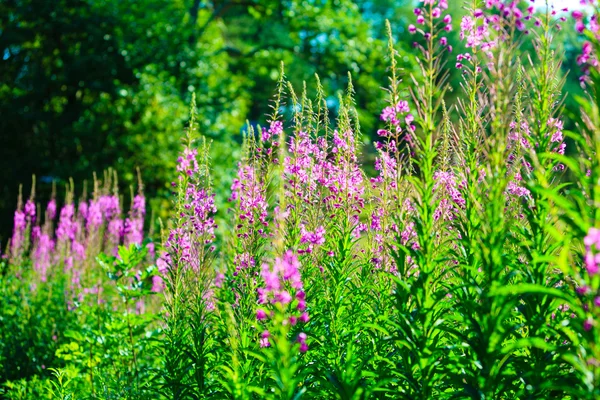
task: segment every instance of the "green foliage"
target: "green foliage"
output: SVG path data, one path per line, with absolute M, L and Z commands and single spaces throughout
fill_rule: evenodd
M 445 67 L 449 59 L 443 24 L 437 24 L 432 3 L 420 10 L 428 19 L 417 37 L 418 67 L 403 71 L 406 62 L 387 22 L 388 85 L 372 169 L 361 147 L 376 123 L 367 114 L 379 109 L 384 101 L 369 95 L 383 72 L 370 56 L 385 49 L 385 42 L 360 15 L 390 5 L 389 1 L 339 2 L 345 14 L 328 2 L 250 3 L 170 2 L 161 18 L 150 12 L 165 4 L 157 0 L 139 2 L 80 2 L 51 14 L 50 26 L 23 2 L 14 1 L 5 6 L 16 18 L 2 21 L 17 32 L 15 20 L 32 20 L 25 30 L 41 27 L 39 37 L 23 39 L 8 59 L 12 62 L 27 48 L 31 57 L 43 57 L 45 47 L 36 45 L 60 25 L 109 19 L 110 32 L 96 42 L 99 27 L 78 26 L 90 36 L 90 64 L 97 63 L 97 51 L 116 52 L 133 78 L 126 83 L 114 77 L 110 92 L 86 80 L 73 94 L 69 85 L 64 95 L 49 94 L 48 113 L 38 117 L 40 133 L 64 120 L 71 131 L 92 126 L 91 132 L 105 132 L 95 119 L 103 109 L 111 119 L 111 147 L 136 154 L 123 160 L 123 169 L 139 163 L 166 169 L 154 176 L 157 188 L 172 181 L 171 205 L 159 212 L 170 217 L 162 229 L 162 249 L 146 245 L 119 246 L 133 220 L 105 214 L 118 195 L 111 172 L 107 175 L 98 231 L 83 218 L 70 218 L 82 231 L 54 241 L 52 217 L 41 224 L 17 208 L 27 240 L 0 264 L 0 392 L 5 398 L 114 399 L 465 399 L 595 399 L 600 397 L 600 275 L 593 271 L 600 248 L 600 97 L 600 72 L 590 71 L 588 97 L 582 97 L 577 131 L 568 134 L 576 149 L 564 155 L 561 96 L 565 82 L 553 43 L 557 38 L 549 9 L 530 39 L 504 19 L 488 52 L 474 45 L 460 77 Z M 264 87 L 280 75 L 264 128 L 250 120 L 238 153 L 220 157 L 245 118 L 268 109 Z M 85 54 L 78 31 L 58 34 L 59 55 Z M 176 178 L 166 179 L 179 136 L 173 133 L 189 121 L 176 167 Z M 322 68 L 336 71 L 297 92 L 294 82 Z M 94 252 L 93 257 L 66 257 L 82 236 Z M 59 250 L 41 274 L 40 252 L 56 245 Z M 41 63 L 43 77 L 64 67 Z M 347 67 L 361 73 L 356 80 L 339 72 Z M 145 130 L 164 130 L 153 141 L 144 136 Z M 460 93 L 451 93 L 454 78 L 460 79 Z M 191 97 L 189 118 L 182 106 Z M 72 106 L 79 118 L 66 120 Z M 213 172 L 232 171 L 238 158 L 237 175 Z M 231 183 L 231 196 L 226 196 L 222 186 Z M 287 77 L 279 60 L 288 63 Z M 52 245 L 39 246 L 43 236 Z
M 304 1 L 279 2 L 267 1 L 256 2 L 181 0 L 105 1 L 83 0 L 39 3 L 31 0 L 7 0 L 0 5 L 0 41 L 3 50 L 0 75 L 0 133 L 4 145 L 0 150 L 2 187 L 0 207 L 11 210 L 20 183 L 27 182 L 33 173 L 43 178 L 38 184 L 40 199 L 49 197 L 51 181 L 65 182 L 71 177 L 80 185 L 92 172 L 115 167 L 125 188 L 136 181 L 135 169 L 140 166 L 149 199 L 155 197 L 156 216 L 167 217 L 170 176 L 192 93 L 198 93 L 199 129 L 213 143 L 213 157 L 227 168 L 214 178 L 220 205 L 224 203 L 241 141 L 240 132 L 247 120 L 253 125 L 264 121 L 269 93 L 263 89 L 272 85 L 282 61 L 289 67 L 291 81 L 298 84 L 319 72 L 330 95 L 327 105 L 335 112 L 337 108 L 336 92 L 343 90 L 349 71 L 355 74 L 359 110 L 365 126 L 372 128 L 381 105 L 377 95 L 385 70 L 380 25 L 390 11 L 402 16 L 411 10 L 392 2 L 378 5 L 348 1 L 308 3 Z M 4 243 L 10 232 L 10 218 L 4 212 L 0 220 L 0 238 Z M 405 57 L 401 64 L 411 67 L 412 61 Z
M 56 358 L 55 353 L 61 342 L 62 334 L 70 324 L 75 323 L 73 316 L 67 311 L 63 301 L 63 293 L 65 289 L 65 281 L 59 279 L 53 283 L 53 289 L 47 291 L 35 285 L 26 272 L 20 276 L 8 275 L 1 278 L 1 297 L 0 320 L 2 328 L 0 332 L 0 349 L 1 371 L 0 378 L 2 382 L 26 378 L 39 374 L 43 374 L 45 369 L 51 366 L 62 366 Z

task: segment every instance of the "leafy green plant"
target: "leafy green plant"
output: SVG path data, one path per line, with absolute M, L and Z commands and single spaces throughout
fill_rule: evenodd
M 354 77 L 348 74 L 347 87 L 337 94 L 335 119 L 329 117 L 328 95 L 319 77 L 297 90 L 282 69 L 266 126 L 249 125 L 243 143 L 228 202 L 220 202 L 213 177 L 222 160 L 211 160 L 210 140 L 199 134 L 196 98 L 192 97 L 190 117 L 172 184 L 173 215 L 162 225 L 160 249 L 144 238 L 145 201 L 140 187 L 127 214 L 123 214 L 114 172 L 95 180 L 93 196 L 75 207 L 72 183 L 66 189 L 66 201 L 57 220 L 56 199 L 50 201 L 41 224 L 33 195 L 18 204 L 12 241 L 0 277 L 0 350 L 4 396 L 9 398 L 196 399 L 503 399 L 598 399 L 600 298 L 600 186 L 599 74 L 591 47 L 584 47 L 589 95 L 583 103 L 577 132 L 566 132 L 561 102 L 564 79 L 554 41 L 562 21 L 550 7 L 544 12 L 501 1 L 470 1 L 460 24 L 460 51 L 453 66 L 462 76 L 462 87 L 455 89 L 456 102 L 447 102 L 449 90 L 452 20 L 446 0 L 427 0 L 414 10 L 415 23 L 408 26 L 419 54 L 417 71 L 402 71 L 391 26 L 388 22 L 389 78 L 372 169 L 361 145 L 365 138 Z

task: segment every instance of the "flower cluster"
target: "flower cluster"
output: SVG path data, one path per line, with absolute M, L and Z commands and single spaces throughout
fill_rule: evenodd
M 525 173 L 532 172 L 532 167 L 528 153 L 533 149 L 539 150 L 542 139 L 546 144 L 546 150 L 559 154 L 564 155 L 566 147 L 563 134 L 563 123 L 561 119 L 550 118 L 547 122 L 546 127 L 547 132 L 543 138 L 534 139 L 530 126 L 527 122 L 522 122 L 518 127 L 516 122 L 510 123 L 510 131 L 507 138 L 507 150 L 509 150 L 508 162 L 514 165 L 520 161 Z M 520 186 L 519 182 L 523 180 L 518 168 L 513 181 L 509 182 L 507 189 L 508 193 L 521 197 L 528 196 L 530 191 Z M 564 165 L 558 164 L 553 167 L 554 171 L 564 170 Z
M 118 196 L 97 185 L 93 198 L 88 201 L 81 199 L 76 207 L 71 189 L 67 192 L 65 204 L 59 209 L 55 197 L 49 201 L 43 214 L 45 218 L 37 218 L 35 199 L 32 195 L 23 206 L 19 206 L 15 212 L 15 227 L 13 233 L 8 261 L 16 266 L 25 255 L 31 259 L 36 279 L 42 283 L 48 282 L 50 278 L 61 271 L 51 267 L 58 265 L 62 265 L 62 271 L 70 278 L 70 290 L 67 294 L 70 309 L 74 308 L 71 297 L 83 302 L 83 295 L 91 290 L 87 285 L 95 285 L 96 283 L 82 279 L 85 270 L 91 267 L 89 262 L 100 252 L 116 253 L 119 245 L 142 244 L 145 207 L 144 195 L 140 193 L 135 197 L 130 215 L 135 219 L 135 227 L 129 234 L 122 228 L 128 224 L 121 217 L 121 205 Z
M 124 234 L 123 226 L 124 222 L 121 216 L 121 208 L 118 196 L 117 194 L 109 194 L 103 193 L 98 196 L 95 195 L 89 203 L 84 205 L 80 202 L 80 208 L 79 213 L 85 220 L 85 225 L 88 232 L 92 235 L 96 232 L 105 232 L 105 244 L 116 257 L 118 251 L 118 247 L 122 242 Z
M 414 228 L 414 222 L 410 222 L 406 224 L 405 229 L 401 233 L 401 243 L 404 245 L 409 245 L 415 250 L 419 250 L 420 246 L 417 239 L 418 239 L 417 234 Z
M 159 275 L 153 277 L 153 291 L 169 290 L 180 282 L 185 284 L 186 296 L 190 296 L 203 303 L 207 312 L 215 309 L 214 295 L 216 287 L 221 284 L 222 278 L 212 264 L 215 254 L 215 231 L 218 227 L 213 217 L 217 210 L 215 203 L 215 196 L 212 192 L 208 168 L 208 148 L 204 140 L 198 148 L 193 147 L 194 115 L 192 113 L 192 120 L 186 137 L 187 141 L 177 161 L 178 182 L 171 184 L 176 189 L 175 212 L 175 220 L 167 238 L 163 245 L 164 249 L 157 263 Z M 138 214 L 131 212 L 131 218 L 135 219 Z M 141 203 L 135 210 L 141 211 Z
M 234 263 L 235 270 L 233 273 L 234 276 L 237 276 L 242 270 L 253 269 L 256 263 L 255 259 L 248 253 L 235 254 L 233 265 Z
M 596 40 L 600 39 L 600 24 L 598 20 L 598 15 L 594 14 L 589 18 L 589 22 L 586 24 L 586 16 L 581 10 L 574 10 L 571 15 L 575 21 L 575 28 L 578 33 L 582 35 L 585 31 L 589 31 Z M 582 66 L 583 75 L 580 79 L 583 83 L 589 74 L 591 68 L 598 69 L 600 65 L 592 43 L 586 40 L 582 46 L 582 52 L 577 58 L 577 63 Z M 582 0 L 581 5 L 593 5 L 593 0 Z
M 26 237 L 26 231 L 28 224 L 25 213 L 19 207 L 15 212 L 13 222 L 13 232 L 11 240 L 11 257 L 14 259 L 18 259 L 22 254 L 22 252 L 26 245 L 25 241 Z
M 264 286 L 257 289 L 258 297 L 258 304 L 262 307 L 257 309 L 256 314 L 257 320 L 265 323 L 270 320 L 273 324 L 285 327 L 294 326 L 300 323 L 306 324 L 310 319 L 307 310 L 305 294 L 300 272 L 300 263 L 296 255 L 292 251 L 288 251 L 281 257 L 276 259 L 272 268 L 267 264 L 262 265 L 261 276 Z M 270 347 L 270 332 L 266 329 L 261 336 L 260 347 Z M 301 352 L 307 352 L 306 334 L 301 333 L 297 336 Z
M 233 179 L 229 200 L 233 217 L 233 232 L 236 236 L 233 241 L 232 267 L 229 277 L 235 288 L 236 306 L 240 305 L 239 300 L 248 298 L 254 290 L 258 273 L 256 266 L 260 266 L 264 247 L 268 239 L 274 236 L 269 215 L 270 210 L 267 196 L 268 178 L 279 161 L 277 152 L 272 152 L 280 146 L 279 140 L 284 134 L 283 123 L 274 117 L 267 128 L 263 128 L 260 132 L 260 141 L 255 138 L 252 129 L 249 135 L 245 137 L 244 146 L 244 155 L 237 168 L 237 177 Z M 275 220 L 275 227 L 279 226 Z
M 372 184 L 378 183 L 386 179 L 388 185 L 394 189 L 397 185 L 397 180 L 399 176 L 399 165 L 401 157 L 400 146 L 402 142 L 406 143 L 410 148 L 414 146 L 413 133 L 415 131 L 414 120 L 414 116 L 410 113 L 410 109 L 406 101 L 400 101 L 397 104 L 384 108 L 380 116 L 381 120 L 387 123 L 387 129 L 379 129 L 377 132 L 378 136 L 386 140 L 382 142 L 375 142 L 374 144 L 379 153 L 375 161 L 375 169 L 380 172 L 378 177 L 371 179 Z
M 597 277 L 600 273 L 600 229 L 594 228 L 590 228 L 584 239 L 585 250 L 584 263 L 587 274 L 582 277 L 580 285 L 576 291 L 584 303 L 584 308 L 588 311 L 590 315 L 584 322 L 583 328 L 588 331 L 600 320 L 600 288 Z
M 490 22 L 486 17 L 485 19 L 483 12 L 479 11 L 475 12 L 473 16 L 464 16 L 461 21 L 460 26 L 460 39 L 465 41 L 465 48 L 479 49 L 487 53 L 491 49 L 495 47 L 497 43 L 497 39 L 492 39 L 490 29 L 489 31 Z M 458 58 L 459 62 L 462 58 Z
M 582 52 L 577 58 L 577 63 L 580 65 L 584 65 L 589 66 L 598 67 L 598 61 L 593 51 L 592 43 L 586 41 L 582 47 Z
M 600 273 L 600 229 L 595 228 L 591 228 L 588 232 L 587 236 L 584 239 L 584 243 L 586 251 L 585 258 L 585 266 L 589 276 L 594 276 Z
M 131 209 L 128 217 L 125 219 L 123 228 L 124 232 L 124 242 L 126 246 L 133 244 L 141 244 L 143 240 L 143 231 L 145 212 L 145 197 L 141 194 L 137 194 L 133 200 Z
M 349 214 L 351 221 L 356 222 L 360 213 L 364 207 L 364 195 L 363 174 L 357 162 L 354 134 L 355 133 L 349 130 L 341 133 L 335 130 L 333 137 L 333 146 L 331 152 L 337 156 L 337 160 L 328 160 L 323 163 L 324 173 L 321 182 L 329 191 L 330 195 L 326 198 L 326 202 L 332 207 L 345 209 Z
M 318 188 L 323 185 L 326 181 L 327 174 L 324 168 L 328 152 L 327 144 L 323 137 L 313 141 L 307 132 L 301 131 L 294 137 L 290 138 L 289 150 L 290 155 L 285 157 L 284 164 L 285 193 L 288 198 L 298 199 L 301 203 L 310 204 L 315 201 L 315 197 L 318 193 Z M 288 204 L 288 207 L 299 206 L 294 204 Z
M 58 226 L 56 231 L 57 241 L 65 243 L 65 242 L 74 241 L 76 237 L 78 229 L 78 226 L 75 219 L 75 207 L 72 203 L 68 203 L 61 209 L 60 213 Z
M 361 212 L 364 207 L 364 192 L 363 175 L 357 162 L 354 133 L 350 130 L 342 132 L 335 130 L 333 134 L 331 147 L 329 147 L 325 138 L 320 137 L 314 140 L 304 131 L 298 132 L 296 136 L 290 140 L 290 155 L 285 158 L 283 175 L 285 188 L 285 195 L 289 200 L 286 205 L 288 213 L 293 210 L 296 215 L 301 215 L 304 209 L 318 203 L 324 204 L 326 212 L 330 213 L 338 209 L 344 209 L 353 224 L 357 224 Z M 308 249 L 312 249 L 313 245 L 320 245 L 325 232 L 324 227 L 317 227 L 313 236 L 309 238 L 309 232 L 305 229 L 309 222 L 302 219 L 298 223 L 302 231 L 302 243 L 309 244 Z
M 531 5 L 524 5 L 528 2 L 518 0 L 486 0 L 485 5 L 485 10 L 479 9 L 473 10 L 472 14 L 463 17 L 460 24 L 460 37 L 467 49 L 471 49 L 472 53 L 464 53 L 457 56 L 456 68 L 463 69 L 465 61 L 471 61 L 476 53 L 482 51 L 491 61 L 494 57 L 492 50 L 497 47 L 500 42 L 506 41 L 514 30 L 528 34 L 527 21 L 534 19 L 535 6 Z M 560 30 L 560 22 L 567 20 L 564 16 L 556 17 L 557 11 L 551 6 L 550 17 L 557 18 L 556 28 Z M 540 27 L 545 23 L 539 18 L 535 18 L 533 26 Z M 488 67 L 492 67 L 494 62 L 488 61 Z M 479 65 L 475 72 L 481 72 Z M 566 7 L 561 11 L 567 11 Z
M 530 196 L 531 192 L 526 188 L 522 186 L 522 175 L 518 172 L 514 174 L 514 178 L 507 183 L 506 192 L 511 195 L 517 197 L 526 198 Z
M 32 231 L 32 237 L 33 247 L 31 256 L 34 265 L 34 269 L 37 273 L 41 282 L 47 282 L 48 276 L 48 268 L 52 265 L 54 252 L 56 243 L 50 232 L 37 226 Z
M 434 220 L 453 220 L 459 209 L 465 207 L 465 201 L 460 190 L 466 184 L 463 182 L 457 184 L 457 179 L 454 173 L 450 171 L 435 171 L 433 178 L 435 182 L 433 190 L 439 199 L 438 206 L 434 212 Z
M 415 130 L 415 126 L 413 125 L 414 117 L 410 112 L 410 108 L 407 101 L 401 101 L 394 105 L 384 108 L 380 116 L 381 120 L 388 123 L 391 129 L 381 129 L 377 131 L 378 136 L 396 138 L 403 132 L 402 126 L 403 121 L 407 131 L 411 132 Z M 411 140 L 408 137 L 407 140 Z
M 300 235 L 301 233 L 300 243 L 306 245 L 306 249 L 300 250 L 297 252 L 300 254 L 306 253 L 310 253 L 313 251 L 313 247 L 323 245 L 325 242 L 325 236 L 326 232 L 324 226 L 319 226 L 312 231 L 308 231 L 304 225 L 300 225 Z
M 240 164 L 238 170 L 238 176 L 233 182 L 231 187 L 232 193 L 230 201 L 239 201 L 238 207 L 239 212 L 237 225 L 238 237 L 248 238 L 255 234 L 258 234 L 263 237 L 267 237 L 267 232 L 265 228 L 268 226 L 267 217 L 268 216 L 266 196 L 264 185 L 260 181 L 255 167 L 251 165 L 246 165 Z
M 203 177 L 197 158 L 197 150 L 186 147 L 178 160 L 179 183 L 178 214 L 178 224 L 170 232 L 165 244 L 165 249 L 167 254 L 163 254 L 161 265 L 164 270 L 164 266 L 190 268 L 196 272 L 200 271 L 207 255 L 215 250 L 213 244 L 215 237 L 215 230 L 217 226 L 212 215 L 217 211 L 214 200 L 214 196 L 204 184 Z M 141 210 L 141 202 L 132 214 L 133 219 Z
M 490 0 L 486 2 L 486 7 L 489 9 L 495 8 L 499 13 L 491 16 L 491 22 L 496 30 L 500 30 L 502 22 L 509 23 L 520 31 L 524 31 L 526 28 L 524 21 L 531 19 L 535 8 L 531 5 L 527 7 L 527 15 L 524 14 L 519 6 L 522 3 L 527 3 L 523 1 L 507 0 L 509 1 L 501 0 Z
M 264 142 L 269 142 L 272 138 L 281 136 L 283 132 L 283 122 L 275 120 L 271 122 L 269 128 L 263 128 L 261 134 L 261 140 Z M 276 147 L 280 144 L 276 141 L 272 141 L 273 146 Z
M 377 133 L 384 141 L 373 143 L 378 152 L 374 166 L 379 175 L 370 179 L 371 188 L 374 192 L 376 205 L 371 213 L 369 230 L 371 241 L 371 264 L 378 269 L 383 268 L 387 271 L 396 272 L 395 260 L 388 254 L 390 249 L 396 250 L 393 238 L 403 234 L 407 241 L 413 237 L 409 227 L 406 232 L 400 233 L 396 221 L 397 217 L 406 215 L 413 210 L 408 199 L 403 204 L 398 193 L 400 182 L 402 163 L 405 156 L 401 147 L 403 143 L 407 145 L 407 151 L 411 152 L 414 145 L 414 117 L 410 112 L 410 107 L 406 101 L 400 101 L 383 109 L 380 118 L 387 125 L 387 129 L 379 129 Z
M 564 141 L 563 132 L 564 126 L 562 120 L 553 118 L 548 120 L 548 127 L 551 132 L 547 135 L 550 136 L 550 141 L 549 150 L 557 153 L 563 155 L 565 154 L 566 144 Z M 561 169 L 565 169 L 562 166 Z
M 448 32 L 452 31 L 452 18 L 450 14 L 443 15 L 444 11 L 448 9 L 448 0 L 421 0 L 423 4 L 413 10 L 416 17 L 416 25 L 410 24 L 408 28 L 409 33 L 414 34 L 418 32 L 428 41 L 436 41 L 441 47 L 446 49 L 452 53 L 452 47 L 448 42 L 448 37 L 442 36 L 444 32 Z M 434 31 L 430 31 L 428 24 L 433 27 Z M 437 33 L 438 30 L 443 33 Z

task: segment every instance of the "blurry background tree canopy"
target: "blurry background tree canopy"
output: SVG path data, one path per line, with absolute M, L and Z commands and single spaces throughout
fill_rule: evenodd
M 0 144 L 0 240 L 4 244 L 10 230 L 20 182 L 28 193 L 32 174 L 38 175 L 38 198 L 48 198 L 52 180 L 61 183 L 73 177 L 80 191 L 84 180 L 108 167 L 117 169 L 123 188 L 136 181 L 135 169 L 140 166 L 147 196 L 154 199 L 153 210 L 167 210 L 166 204 L 180 138 L 188 116 L 188 106 L 193 92 L 197 95 L 200 131 L 212 140 L 217 193 L 223 199 L 230 183 L 217 180 L 232 174 L 244 124 L 264 123 L 282 60 L 286 64 L 286 77 L 299 87 L 305 80 L 314 90 L 314 74 L 318 73 L 330 97 L 327 104 L 335 118 L 336 93 L 346 87 L 348 71 L 352 74 L 364 132 L 374 132 L 383 100 L 380 87 L 387 85 L 385 19 L 391 19 L 402 66 L 409 73 L 415 66 L 412 40 L 406 28 L 412 19 L 413 2 L 389 0 L 230 0 L 1 0 L 0 5 Z M 453 72 L 457 87 L 459 72 Z

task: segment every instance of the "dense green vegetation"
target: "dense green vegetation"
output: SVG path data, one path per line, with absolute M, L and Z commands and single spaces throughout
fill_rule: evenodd
M 338 110 L 337 93 L 347 85 L 347 72 L 353 73 L 357 107 L 369 143 L 376 126 L 377 115 L 383 105 L 379 90 L 386 78 L 384 19 L 389 18 L 397 40 L 400 67 L 414 72 L 416 51 L 407 30 L 414 4 L 387 0 L 361 1 L 295 1 L 105 0 L 62 0 L 58 1 L 7 0 L 0 2 L 0 45 L 3 53 L 0 62 L 0 127 L 0 210 L 12 210 L 16 204 L 19 184 L 29 187 L 32 174 L 38 175 L 38 198 L 46 200 L 50 197 L 52 180 L 62 184 L 73 177 L 80 194 L 84 179 L 91 183 L 93 171 L 116 168 L 124 189 L 136 180 L 135 167 L 141 167 L 148 197 L 156 199 L 155 210 L 166 210 L 169 180 L 192 93 L 197 93 L 199 131 L 215 142 L 212 156 L 228 166 L 238 157 L 242 131 L 246 123 L 264 123 L 268 111 L 268 99 L 277 79 L 280 62 L 285 62 L 288 79 L 298 87 L 318 74 L 327 92 L 330 115 L 334 118 Z M 568 50 L 564 72 L 573 67 L 577 46 L 569 45 L 574 37 L 572 29 L 567 29 L 557 42 Z M 0 238 L 5 243 L 11 231 L 10 211 L 0 213 Z M 230 182 L 219 183 L 233 171 L 228 170 L 216 177 L 220 198 L 224 199 Z M 460 73 L 452 72 L 450 97 L 455 97 L 460 86 Z M 569 92 L 578 91 L 577 74 L 570 74 L 567 86 Z M 464 11 L 459 6 L 449 11 L 457 22 Z M 372 156 L 374 150 L 368 146 L 365 151 Z
M 538 8 L 525 1 L 471 0 L 462 8 L 445 0 L 424 0 L 410 7 L 388 2 L 339 2 L 60 1 L 55 4 L 8 0 L 2 3 L 0 39 L 4 44 L 1 129 L 8 140 L 2 154 L 5 194 L 16 198 L 8 242 L 0 259 L 0 398 L 21 399 L 600 399 L 600 23 L 592 2 L 584 12 Z M 27 182 L 29 173 L 37 172 L 37 183 L 15 191 L 18 180 Z M 95 169 L 105 169 L 83 185 L 79 183 Z
M 200 131 L 215 142 L 214 155 L 226 165 L 232 165 L 240 145 L 242 128 L 248 120 L 252 124 L 264 122 L 269 98 L 278 75 L 280 62 L 286 62 L 289 80 L 298 85 L 318 73 L 330 96 L 328 104 L 334 114 L 337 106 L 336 92 L 346 86 L 348 70 L 354 74 L 359 108 L 367 128 L 374 128 L 376 115 L 382 104 L 378 92 L 385 75 L 384 17 L 392 18 L 401 35 L 411 6 L 391 1 L 354 2 L 345 0 L 317 2 L 293 1 L 107 0 L 63 0 L 57 1 L 7 0 L 0 3 L 0 44 L 3 54 L 0 64 L 0 131 L 3 144 L 0 149 L 0 209 L 14 209 L 19 184 L 29 185 L 32 173 L 37 175 L 40 198 L 49 198 L 51 181 L 64 182 L 73 177 L 80 191 L 83 180 L 91 181 L 91 173 L 111 167 L 118 171 L 124 187 L 135 181 L 135 167 L 141 168 L 148 196 L 164 198 L 192 93 L 197 93 Z M 0 218 L 0 236 L 5 242 L 10 231 L 10 213 L 4 212 Z M 398 41 L 403 54 L 410 48 L 410 42 Z M 408 66 L 415 63 L 407 56 L 403 62 Z

